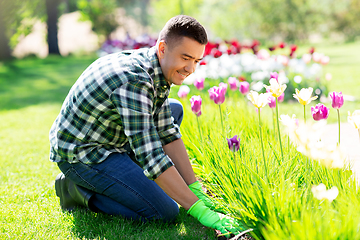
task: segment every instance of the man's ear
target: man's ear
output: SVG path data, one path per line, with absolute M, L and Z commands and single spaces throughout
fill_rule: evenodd
M 159 58 L 163 58 L 166 50 L 166 44 L 165 40 L 161 40 L 158 44 L 158 50 Z

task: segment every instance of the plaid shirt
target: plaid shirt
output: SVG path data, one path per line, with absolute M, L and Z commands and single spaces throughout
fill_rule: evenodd
M 67 161 L 71 163 L 82 162 L 86 164 L 98 163 L 106 159 L 109 154 L 115 152 L 126 152 L 125 144 L 129 143 L 135 155 L 136 160 L 143 169 L 146 176 L 150 179 L 155 179 L 173 164 L 169 157 L 164 153 L 162 146 L 167 144 L 181 137 L 178 126 L 173 123 L 168 98 L 170 85 L 164 79 L 154 46 L 153 48 L 111 54 L 98 59 L 85 70 L 71 89 L 62 106 L 60 113 L 53 124 L 50 131 L 50 160 L 54 162 Z

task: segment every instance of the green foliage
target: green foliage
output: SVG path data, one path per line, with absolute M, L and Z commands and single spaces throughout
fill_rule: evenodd
M 202 1 L 188 1 L 184 0 L 170 1 L 158 0 L 152 2 L 153 13 L 153 17 L 156 21 L 152 22 L 153 29 L 158 30 L 162 27 L 159 23 L 164 23 L 171 17 L 181 13 L 190 15 L 194 17 L 204 24 L 209 33 L 211 38 L 219 37 L 223 39 L 229 39 L 236 38 L 240 40 L 249 39 L 258 39 L 262 41 L 271 43 L 281 40 L 293 42 L 306 42 L 310 34 L 321 34 L 325 37 L 329 37 L 331 32 L 345 33 L 344 37 L 353 40 L 360 35 L 359 30 L 359 26 L 356 19 L 360 12 L 360 6 L 359 1 L 355 0 L 344 1 L 322 0 L 310 0 L 306 1 L 298 0 L 272 0 L 268 1 L 254 0 L 236 0 L 224 1 L 220 0 Z
M 79 0 L 77 5 L 82 14 L 82 20 L 87 21 L 85 20 L 90 20 L 92 23 L 92 30 L 98 34 L 103 35 L 109 40 L 110 34 L 119 26 L 116 20 L 115 11 L 117 4 L 116 0 L 93 0 L 89 1 L 85 0 Z
M 261 153 L 257 115 L 253 108 L 244 97 L 229 97 L 221 107 L 225 112 L 224 122 L 226 127 L 222 128 L 217 104 L 208 100 L 207 93 L 197 92 L 193 88 L 193 95 L 203 95 L 202 114 L 199 118 L 201 132 L 203 137 L 199 133 L 199 127 L 196 123 L 196 116 L 191 112 L 190 104 L 184 101 L 186 117 L 183 122 L 182 129 L 183 138 L 193 163 L 196 174 L 200 177 L 208 190 L 214 197 L 218 209 L 236 218 L 248 227 L 255 230 L 250 234 L 257 239 L 358 239 L 360 235 L 358 231 L 360 219 L 360 214 L 348 214 L 358 212 L 360 208 L 359 204 L 360 194 L 351 172 L 344 169 L 340 170 L 327 169 L 297 152 L 295 146 L 288 142 L 286 134 L 282 135 L 284 159 L 281 158 L 277 135 L 270 126 L 267 116 L 262 116 L 262 129 L 265 146 L 265 156 L 268 168 L 265 168 Z M 320 201 L 315 198 L 311 191 L 311 187 L 323 183 L 329 188 L 335 186 L 339 188 L 339 196 L 331 203 L 326 200 Z M 229 150 L 226 139 L 238 134 L 241 140 L 240 152 L 233 153 Z

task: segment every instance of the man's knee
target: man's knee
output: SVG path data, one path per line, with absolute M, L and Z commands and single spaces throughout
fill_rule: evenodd
M 162 215 L 161 218 L 164 222 L 170 222 L 174 220 L 177 216 L 179 213 L 179 208 L 176 202 L 173 201 L 173 203 L 168 205 L 161 214 Z
M 169 98 L 170 106 L 173 118 L 174 118 L 174 123 L 180 126 L 183 118 L 183 107 L 180 101 L 179 101 L 175 99 Z

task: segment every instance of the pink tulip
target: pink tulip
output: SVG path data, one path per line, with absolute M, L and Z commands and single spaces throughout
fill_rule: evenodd
M 276 106 L 276 98 L 272 96 L 269 96 L 269 103 L 268 104 L 270 108 L 275 108 Z
M 214 103 L 219 105 L 223 103 L 225 101 L 225 97 L 226 89 L 224 86 L 225 85 L 220 85 L 219 87 L 215 86 L 211 88 L 208 90 L 210 98 L 210 99 L 214 101 Z
M 278 82 L 278 73 L 276 72 L 270 72 L 270 79 L 273 78 L 277 80 Z
M 200 79 L 196 79 L 194 82 L 194 86 L 199 90 L 205 89 L 204 88 L 204 83 L 205 79 L 203 78 L 198 78 Z
M 283 102 L 284 100 L 284 93 L 282 93 L 278 98 L 278 102 Z
M 191 104 L 191 108 L 194 114 L 196 114 L 196 116 L 200 116 L 201 114 L 201 108 L 202 100 L 200 96 L 192 96 L 190 99 Z
M 186 98 L 189 92 L 190 92 L 190 88 L 186 85 L 182 85 L 182 87 L 181 85 L 178 92 L 178 96 L 181 98 Z
M 244 95 L 246 95 L 249 91 L 249 82 L 245 81 L 240 83 L 239 91 Z
M 229 86 L 230 84 L 230 89 L 233 91 L 237 89 L 237 84 L 238 80 L 234 77 L 229 77 L 228 80 Z
M 237 135 L 235 135 L 235 136 L 229 139 L 227 137 L 228 146 L 230 150 L 235 152 L 239 150 L 240 146 L 240 137 L 238 140 Z
M 332 106 L 334 109 L 338 109 L 342 107 L 344 103 L 344 99 L 342 93 L 343 92 L 334 92 L 330 93 L 330 96 L 332 100 Z
M 221 82 L 219 83 L 219 87 L 220 87 L 225 89 L 225 93 L 226 91 L 228 87 L 229 86 L 225 83 Z
M 323 65 L 327 65 L 328 64 L 330 60 L 329 56 L 323 56 L 320 61 L 321 64 Z
M 326 73 L 325 78 L 327 81 L 331 81 L 332 77 L 332 74 L 330 73 Z
M 314 120 L 317 121 L 325 119 L 327 119 L 329 114 L 329 109 L 324 105 L 320 103 L 313 107 L 312 105 L 311 110 L 311 112 Z

